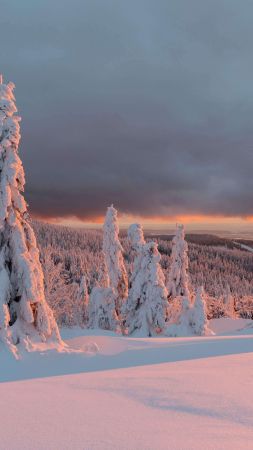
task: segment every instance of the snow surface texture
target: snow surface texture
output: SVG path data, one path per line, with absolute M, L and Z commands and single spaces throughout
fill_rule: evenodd
M 85 450 L 169 450 L 247 450 L 252 449 L 253 429 L 253 399 L 252 382 L 253 360 L 252 350 L 253 346 L 252 321 L 246 320 L 219 319 L 211 322 L 211 326 L 223 333 L 232 333 L 227 336 L 192 338 L 148 338 L 142 339 L 117 337 L 113 333 L 100 331 L 96 336 L 89 336 L 87 332 L 77 329 L 67 330 L 62 334 L 71 347 L 87 349 L 91 347 L 90 355 L 48 352 L 44 355 L 26 353 L 25 358 L 18 362 L 9 358 L 9 354 L 1 348 L 0 395 L 1 399 L 0 420 L 0 448 L 15 450 Z M 251 325 L 251 334 L 244 335 L 246 325 Z M 99 351 L 91 345 L 94 340 L 98 343 Z
M 28 221 L 27 212 L 27 206 L 22 194 L 25 182 L 23 166 L 18 154 L 18 148 L 20 137 L 19 118 L 16 114 L 17 110 L 13 91 L 15 87 L 13 83 L 3 84 L 1 76 L 0 81 L 0 232 L 0 338 L 17 357 L 15 344 L 23 344 L 28 350 L 32 346 L 32 338 L 43 340 L 54 339 L 59 345 L 61 340 L 53 314 L 46 302 L 44 292 L 43 274 L 39 258 L 39 254 L 34 233 Z

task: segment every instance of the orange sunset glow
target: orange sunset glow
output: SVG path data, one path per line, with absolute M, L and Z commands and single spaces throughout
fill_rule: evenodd
M 167 229 L 170 234 L 174 230 L 176 223 L 185 223 L 186 231 L 190 232 L 211 231 L 217 231 L 221 233 L 228 231 L 239 234 L 242 233 L 253 234 L 252 224 L 253 218 L 249 216 L 244 218 L 240 217 L 229 217 L 201 215 L 180 215 L 172 217 L 159 216 L 153 217 L 143 217 L 119 213 L 119 224 L 122 229 L 126 229 L 132 223 L 139 223 L 143 225 L 144 229 L 158 231 L 166 232 Z M 91 217 L 82 219 L 74 216 L 70 217 L 56 218 L 35 216 L 35 218 L 52 224 L 82 228 L 101 228 L 104 222 L 104 216 Z

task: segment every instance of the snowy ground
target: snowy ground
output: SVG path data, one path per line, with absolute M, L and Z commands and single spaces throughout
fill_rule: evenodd
M 221 336 L 201 338 L 172 338 L 136 339 L 116 337 L 108 332 L 93 336 L 79 330 L 64 331 L 64 336 L 71 347 L 86 348 L 89 342 L 96 342 L 99 348 L 98 354 L 57 354 L 53 351 L 43 355 L 29 354 L 21 361 L 13 361 L 4 351 L 0 352 L 1 366 L 0 383 L 0 450 L 61 450 L 70 449 L 95 450 L 99 449 L 122 450 L 193 450 L 252 449 L 253 429 L 253 393 L 252 384 L 253 362 L 253 330 L 251 321 L 222 319 L 212 321 L 211 328 Z

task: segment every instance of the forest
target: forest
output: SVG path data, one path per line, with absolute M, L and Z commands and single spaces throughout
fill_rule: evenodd
M 103 255 L 102 251 L 103 235 L 102 230 L 78 229 L 45 223 L 34 220 L 33 225 L 40 251 L 45 281 L 46 298 L 53 310 L 59 326 L 69 326 L 78 325 L 78 312 L 82 304 L 82 296 L 80 287 L 83 274 L 86 279 L 88 295 L 98 281 L 101 267 L 103 266 Z M 235 243 L 229 239 L 223 239 L 216 236 L 194 234 L 196 235 L 186 235 L 189 249 L 189 280 L 192 289 L 195 290 L 202 285 L 207 295 L 208 319 L 224 316 L 224 306 L 229 290 L 234 300 L 237 317 L 248 318 L 253 318 L 253 254 L 247 250 L 241 249 L 239 243 Z M 172 235 L 153 235 L 149 232 L 146 237 L 147 242 L 153 240 L 157 242 L 161 258 L 160 263 L 167 281 L 171 261 Z M 120 241 L 124 250 L 124 261 L 129 278 L 133 268 L 133 258 L 129 240 L 125 229 L 120 234 Z

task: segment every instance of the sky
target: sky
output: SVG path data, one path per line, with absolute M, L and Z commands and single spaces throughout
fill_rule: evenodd
M 193 226 L 244 227 L 252 229 L 253 155 L 253 58 L 252 53 L 253 31 L 253 2 L 248 0 L 129 0 L 1 0 L 0 31 L 1 51 L 0 68 L 5 80 L 15 82 L 17 104 L 22 120 L 22 141 L 20 150 L 26 173 L 26 198 L 33 216 L 46 220 L 72 224 L 101 223 L 107 206 L 113 203 L 118 210 L 124 223 L 137 219 L 151 226 L 162 226 L 180 220 Z

